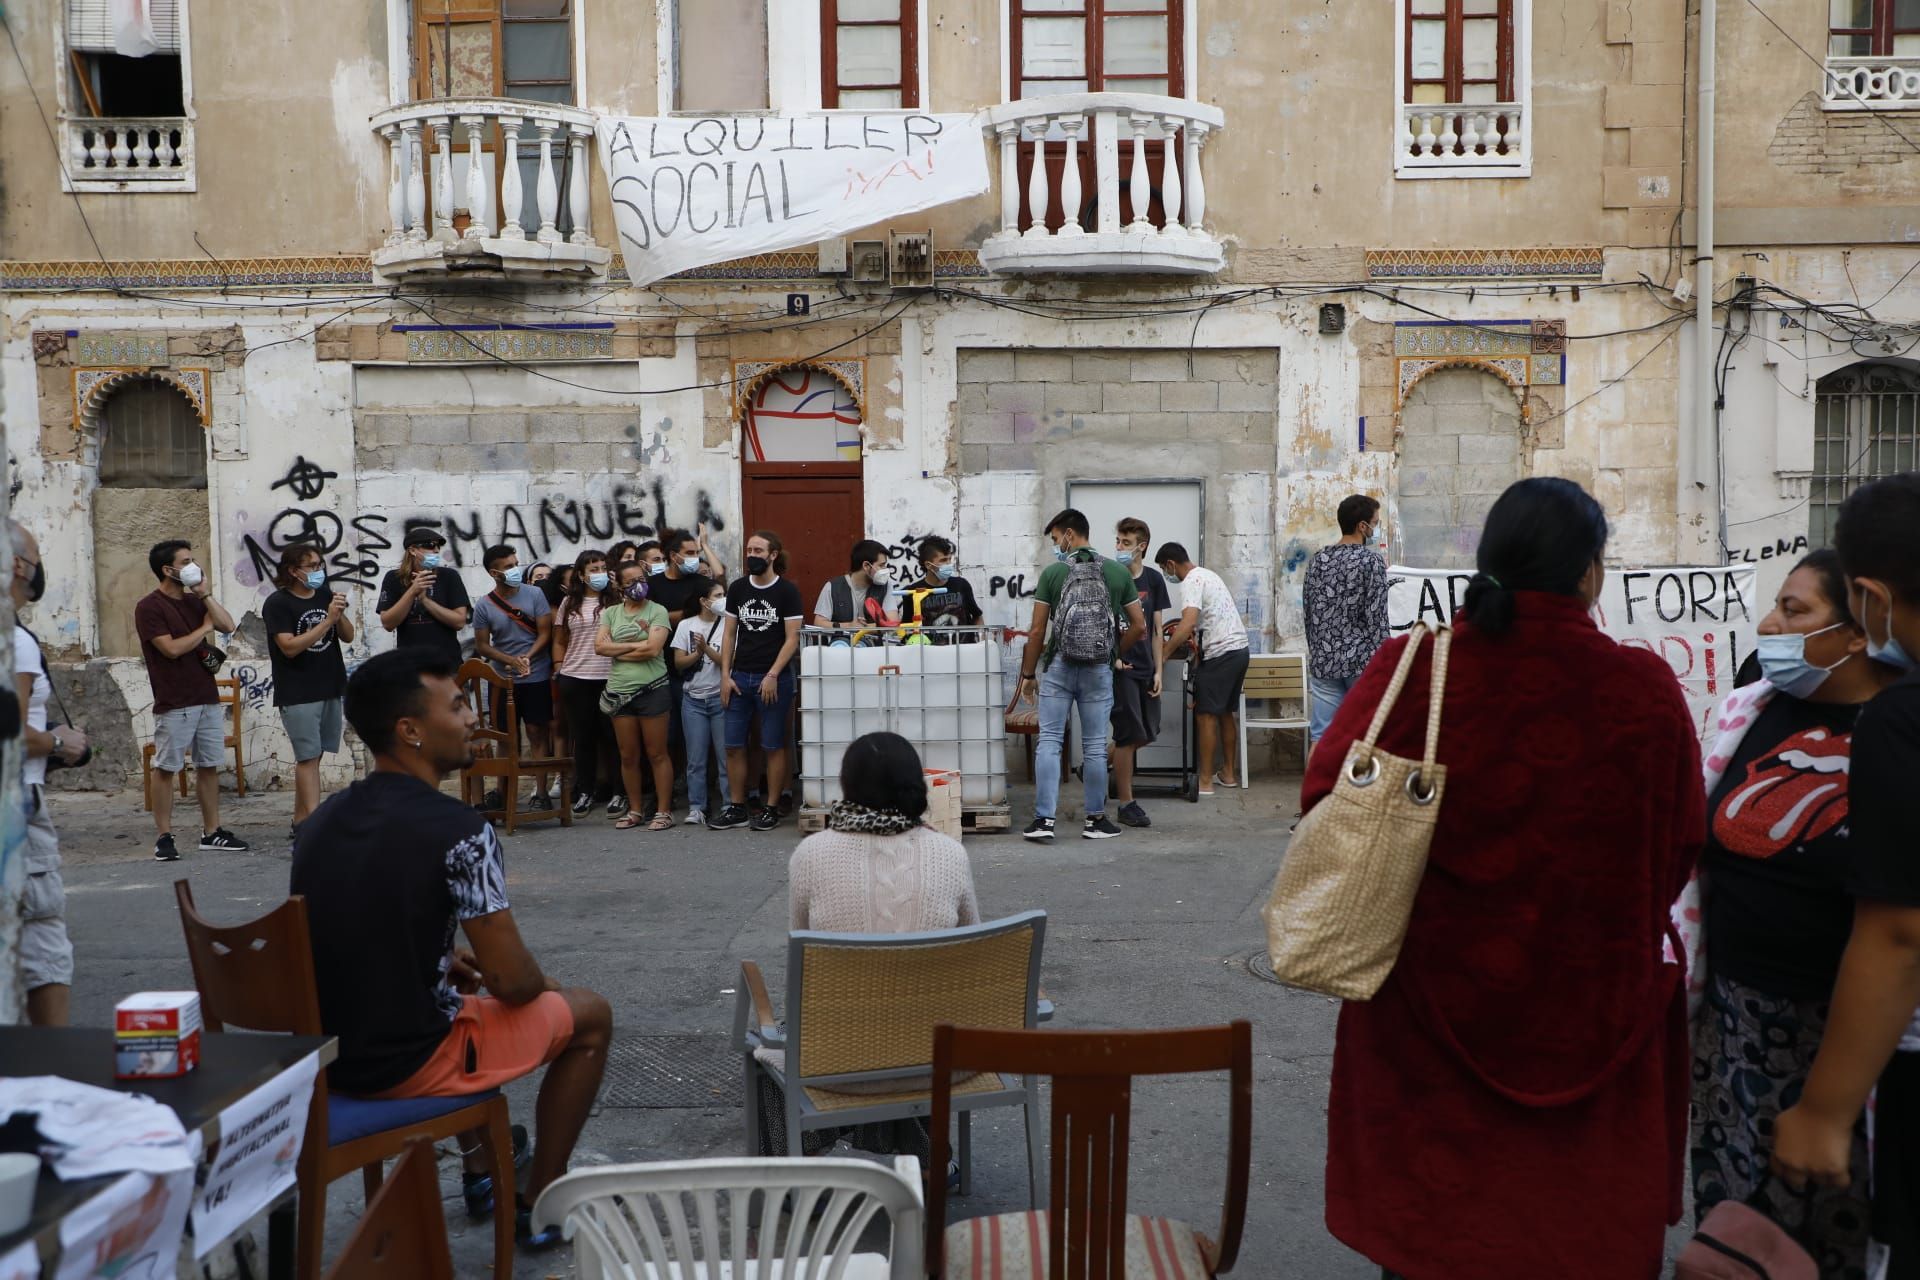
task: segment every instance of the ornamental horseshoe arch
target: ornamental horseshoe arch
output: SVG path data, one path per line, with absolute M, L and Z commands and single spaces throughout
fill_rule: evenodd
M 839 360 L 739 361 L 734 362 L 732 418 L 734 426 L 742 433 L 742 460 L 746 462 L 770 462 L 754 428 L 755 407 L 768 389 L 777 389 L 796 397 L 838 390 L 825 410 L 805 415 L 852 431 L 852 439 L 834 438 L 839 461 L 859 463 L 864 455 L 865 428 L 864 359 Z M 813 389 L 807 386 L 815 374 L 823 376 L 832 386 Z M 800 374 L 801 387 L 788 386 L 788 380 Z M 841 392 L 847 400 L 839 404 Z M 835 460 L 823 457 L 814 461 Z
M 1531 423 L 1534 398 L 1529 395 L 1530 385 L 1525 376 L 1524 358 L 1445 357 L 1426 360 L 1402 360 L 1395 412 L 1396 433 L 1400 426 L 1400 415 L 1413 388 L 1430 374 L 1442 369 L 1465 368 L 1488 373 L 1499 379 L 1513 395 L 1518 405 L 1520 420 L 1523 425 Z
M 209 369 L 203 368 L 172 369 L 153 367 L 76 367 L 73 371 L 74 425 L 76 430 L 96 438 L 102 427 L 102 415 L 114 391 L 140 379 L 151 379 L 167 383 L 184 394 L 194 409 L 203 428 L 211 425 L 210 400 L 208 394 Z

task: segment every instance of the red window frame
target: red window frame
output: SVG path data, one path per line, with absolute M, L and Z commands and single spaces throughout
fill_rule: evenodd
M 1086 80 L 1089 92 L 1129 92 L 1129 81 L 1167 79 L 1167 96 L 1178 98 L 1186 97 L 1184 60 L 1185 0 L 1163 0 L 1159 9 L 1108 9 L 1105 0 L 1084 0 L 1078 9 L 1028 9 L 1022 0 L 1010 0 L 1009 83 L 1012 98 L 1022 98 L 1025 81 Z M 1063 18 L 1081 17 L 1085 23 L 1085 77 L 1026 77 L 1022 75 L 1024 21 L 1026 17 Z M 1106 75 L 1102 19 L 1109 17 L 1165 17 L 1168 28 L 1168 71 L 1164 77 L 1154 74 Z
M 1443 85 L 1444 104 L 1462 104 L 1466 85 L 1494 84 L 1497 102 L 1515 102 L 1515 33 L 1514 0 L 1497 0 L 1497 78 L 1468 80 L 1464 76 L 1464 48 L 1465 0 L 1445 0 L 1444 19 L 1431 14 L 1415 15 L 1412 0 L 1402 0 L 1404 56 L 1403 69 L 1403 102 L 1413 104 L 1416 85 Z M 1443 20 L 1446 26 L 1444 77 L 1416 79 L 1413 73 L 1415 23 Z M 1487 15 L 1473 15 L 1474 20 L 1485 20 Z
M 1850 56 L 1887 57 L 1894 55 L 1894 39 L 1899 36 L 1920 36 L 1920 26 L 1895 26 L 1896 0 L 1873 0 L 1872 25 L 1867 27 L 1829 26 L 1829 56 Z M 1867 53 L 1831 54 L 1832 38 L 1837 37 L 1856 38 L 1861 36 L 1869 37 L 1870 48 Z
M 821 0 L 822 104 L 827 109 L 839 108 L 842 91 L 886 90 L 893 89 L 899 92 L 901 109 L 920 108 L 918 63 L 919 49 L 918 0 L 899 0 L 899 20 L 840 20 L 838 0 Z M 837 55 L 839 30 L 843 27 L 885 27 L 897 25 L 900 29 L 902 82 L 877 84 L 844 84 L 840 82 Z

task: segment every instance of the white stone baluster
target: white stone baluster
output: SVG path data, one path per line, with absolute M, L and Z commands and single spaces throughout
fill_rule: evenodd
M 153 151 L 149 141 L 149 128 L 143 125 L 134 130 L 135 144 L 132 153 L 134 168 L 144 169 L 152 167 Z
M 592 135 L 591 126 L 573 124 L 568 127 L 571 148 L 569 170 L 569 213 L 574 227 L 568 241 L 575 244 L 590 245 L 595 244 L 591 231 L 591 221 L 588 142 Z
M 1419 131 L 1416 138 L 1417 153 L 1422 156 L 1431 156 L 1435 154 L 1436 136 L 1434 130 L 1434 118 L 1430 113 L 1422 112 L 1416 116 L 1419 122 Z
M 1029 122 L 1029 128 L 1034 140 L 1027 195 L 1030 224 L 1025 233 L 1026 238 L 1046 238 L 1050 233 L 1046 224 L 1049 202 L 1049 188 L 1045 154 L 1049 120 L 1043 116 L 1040 120 Z
M 1189 121 L 1185 133 L 1185 146 L 1186 226 L 1193 235 L 1203 236 L 1206 195 L 1201 163 L 1201 155 L 1210 127 L 1204 124 Z
M 407 121 L 400 126 L 406 165 L 406 213 L 405 217 L 406 239 L 418 242 L 428 239 L 425 165 L 421 142 L 421 127 L 418 121 Z
M 1179 148 L 1180 144 L 1179 119 L 1163 115 L 1159 120 L 1163 136 L 1163 170 L 1160 190 L 1164 216 L 1162 234 L 1176 236 L 1184 234 L 1185 228 L 1181 225 L 1182 191 Z
M 553 164 L 552 147 L 556 124 L 550 121 L 538 121 L 540 155 L 537 185 L 537 205 L 541 221 L 537 236 L 542 243 L 552 243 L 560 239 L 557 229 L 558 193 Z
M 488 181 L 484 163 L 483 136 L 489 122 L 485 116 L 461 116 L 461 122 L 466 126 L 469 152 L 466 186 L 466 198 L 470 222 L 464 237 L 474 241 L 491 235 L 491 185 Z
M 1064 236 L 1077 236 L 1085 233 L 1079 221 L 1082 195 L 1082 183 L 1079 166 L 1078 135 L 1084 123 L 1084 117 L 1077 115 L 1059 117 L 1058 122 L 1066 140 L 1061 187 L 1061 197 L 1063 209 L 1063 224 L 1058 233 Z
M 406 159 L 399 129 L 391 123 L 378 130 L 388 145 L 390 174 L 388 200 L 389 231 L 384 242 L 391 247 L 404 242 L 407 230 Z M 163 133 L 162 140 L 164 146 L 166 137 Z
M 1526 125 L 1523 109 L 1516 107 L 1507 114 L 1507 126 L 1505 138 L 1505 153 L 1518 157 L 1523 153 L 1523 131 Z
M 451 241 L 457 238 L 452 230 L 453 195 L 453 165 L 451 143 L 453 120 L 449 115 L 433 118 L 432 127 L 435 135 L 439 166 L 434 182 L 433 211 L 436 240 Z
M 499 121 L 504 141 L 505 155 L 501 178 L 501 220 L 500 233 L 502 238 L 518 240 L 526 238 L 521 221 L 523 198 L 519 159 L 519 146 L 522 117 L 502 114 Z
M 1477 155 L 1482 136 L 1482 123 L 1487 119 L 1483 113 L 1469 111 L 1461 114 L 1462 130 L 1460 140 L 1463 156 L 1470 157 Z
M 1455 122 L 1457 118 L 1450 110 L 1442 115 L 1442 130 L 1438 142 L 1441 155 L 1455 155 L 1458 139 Z
M 70 163 L 73 173 L 78 174 L 90 167 L 93 161 L 90 139 L 97 138 L 97 130 L 77 126 L 72 132 L 70 146 Z
M 1145 132 L 1152 121 L 1150 116 L 1134 115 L 1129 118 L 1133 134 L 1131 163 L 1129 177 L 1129 199 L 1132 217 L 1127 230 L 1134 232 L 1149 232 L 1153 230 L 1149 216 L 1151 193 L 1146 154 Z
M 120 169 L 127 168 L 130 155 L 130 150 L 127 143 L 128 130 L 123 126 L 112 130 L 113 141 L 110 152 L 113 167 Z
M 159 166 L 164 169 L 172 169 L 176 167 L 177 153 L 172 142 L 172 129 L 162 128 L 157 131 L 156 159 Z
M 1019 124 L 1011 122 L 996 125 L 1000 159 L 1001 235 L 1013 238 L 1019 235 L 1020 193 L 1017 169 Z

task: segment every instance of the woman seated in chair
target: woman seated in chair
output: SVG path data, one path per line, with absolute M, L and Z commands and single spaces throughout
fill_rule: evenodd
M 968 855 L 960 842 L 925 825 L 929 791 L 921 760 L 911 743 L 895 733 L 870 733 L 847 747 L 840 773 L 842 799 L 830 808 L 827 830 L 804 838 L 789 863 L 790 928 L 832 932 L 911 933 L 974 925 L 981 921 Z M 910 1119 L 811 1131 L 802 1138 L 804 1154 L 822 1154 L 840 1140 L 867 1152 L 916 1155 L 924 1162 L 931 1152 L 924 1119 Z M 784 1154 L 783 1111 L 777 1085 L 761 1074 L 762 1154 Z M 838 1092 L 888 1093 L 927 1087 L 924 1081 L 891 1080 L 868 1085 L 853 1083 L 836 1086 Z M 774 1067 L 785 1062 L 779 1050 L 757 1051 Z M 958 1178 L 957 1163 L 949 1168 L 950 1181 Z

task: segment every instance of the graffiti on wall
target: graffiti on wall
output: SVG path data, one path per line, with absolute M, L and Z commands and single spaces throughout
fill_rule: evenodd
M 1806 535 L 1800 535 L 1793 538 L 1780 538 L 1768 544 L 1730 549 L 1730 558 L 1733 562 L 1750 564 L 1802 555 L 1810 551 L 1810 538 Z

